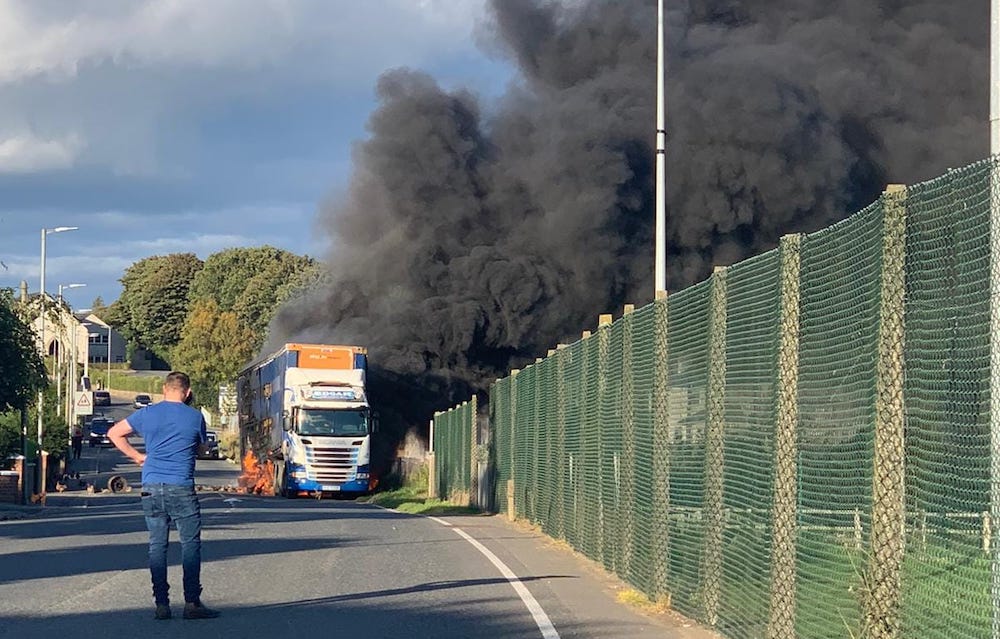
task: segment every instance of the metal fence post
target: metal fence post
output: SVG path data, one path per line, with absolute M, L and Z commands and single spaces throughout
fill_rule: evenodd
M 717 624 L 721 592 L 722 570 L 722 548 L 725 519 L 723 496 L 724 482 L 726 351 L 727 296 L 725 267 L 716 267 L 712 276 L 711 299 L 709 325 L 709 359 L 705 469 L 704 500 L 705 524 L 705 544 L 703 561 L 702 606 L 705 621 L 713 627 Z
M 555 456 L 556 474 L 554 478 L 555 492 L 553 496 L 553 510 L 552 525 L 553 535 L 557 538 L 566 539 L 566 504 L 567 500 L 566 489 L 567 456 L 565 442 L 566 416 L 565 362 L 568 352 L 563 344 L 559 344 L 554 354 L 556 366 L 556 403 L 555 438 L 554 446 Z
M 892 639 L 900 635 L 901 569 L 905 548 L 904 405 L 903 401 L 904 357 L 905 236 L 906 230 L 905 200 L 907 191 L 903 185 L 890 185 L 883 196 L 884 230 L 876 391 L 876 409 L 870 553 L 867 575 L 862 634 L 877 639 Z
M 473 395 L 468 405 L 469 415 L 469 419 L 466 428 L 468 428 L 470 435 L 469 458 L 470 475 L 469 486 L 469 504 L 477 508 L 482 507 L 479 498 L 479 461 L 478 448 L 479 440 L 478 417 L 478 400 L 476 395 Z
M 770 600 L 768 639 L 795 639 L 796 589 L 796 544 L 798 385 L 800 312 L 800 259 L 801 235 L 782 236 L 780 246 L 780 305 L 775 437 L 774 452 L 775 461 L 772 520 Z
M 602 419 L 598 419 L 598 455 L 596 460 L 598 473 L 598 518 L 596 546 L 598 551 L 597 557 L 609 570 L 613 562 L 613 553 L 607 547 L 610 526 L 609 515 L 606 501 L 611 497 L 605 490 L 605 480 L 614 472 L 606 466 L 609 462 L 605 442 L 605 427 Z M 606 407 L 609 400 L 607 389 L 608 364 L 612 318 L 611 314 L 601 314 L 597 333 L 598 343 L 598 395 L 600 408 Z
M 670 457 L 669 418 L 668 323 L 668 304 L 666 291 L 658 291 L 654 302 L 655 340 L 655 355 L 653 413 L 652 501 L 653 593 L 653 599 L 670 601 L 670 528 L 669 521 L 670 499 Z
M 429 430 L 430 450 L 428 454 L 428 499 L 436 499 L 439 495 L 439 488 L 438 483 L 439 471 L 437 467 L 437 457 L 435 447 L 435 423 L 433 418 L 429 425 Z M 434 416 L 436 420 L 439 413 L 435 412 Z
M 994 528 L 1000 524 L 1000 157 L 994 155 L 990 162 L 990 332 L 990 386 L 991 480 L 990 517 Z M 991 583 L 992 639 L 1000 639 L 1000 535 L 994 534 L 992 538 L 991 557 Z M 1000 5 L 994 0 L 992 4 L 993 10 L 992 66 L 1000 73 L 1000 54 L 997 50 L 997 40 L 1000 36 Z M 1000 88 L 994 83 L 993 103 L 991 108 L 1000 111 Z M 999 121 L 994 123 L 992 147 L 1000 143 L 1000 131 L 997 127 Z M 997 153 L 999 149 L 993 147 L 992 152 Z
M 512 521 L 517 518 L 517 510 L 516 491 L 519 485 L 519 480 L 516 476 L 515 453 L 516 449 L 515 442 L 515 433 L 517 429 L 517 376 L 520 369 L 513 369 L 510 374 L 508 411 L 509 433 L 509 453 L 510 475 L 507 487 L 507 518 Z
M 621 521 L 619 550 L 617 568 L 619 574 L 626 578 L 631 576 L 632 557 L 634 549 L 635 519 L 635 492 L 636 438 L 633 352 L 634 346 L 634 305 L 629 304 L 624 307 L 622 321 L 622 392 L 621 403 L 622 425 L 621 498 L 619 514 Z

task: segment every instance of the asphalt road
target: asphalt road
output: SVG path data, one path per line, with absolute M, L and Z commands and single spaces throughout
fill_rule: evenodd
M 496 516 L 428 517 L 407 515 L 347 500 L 281 499 L 203 491 L 203 599 L 224 614 L 217 620 L 184 621 L 180 617 L 182 600 L 179 544 L 171 543 L 170 570 L 175 619 L 154 622 L 146 558 L 147 538 L 136 491 L 126 495 L 71 493 L 51 496 L 42 517 L 0 523 L 0 637 L 254 637 L 267 637 L 299 633 L 376 638 L 621 638 L 706 637 L 702 630 L 683 629 L 670 618 L 647 616 L 616 601 L 619 584 L 596 567 L 540 535 L 515 526 Z M 116 472 L 138 480 L 138 470 L 113 449 L 91 449 L 85 444 L 80 476 L 91 479 Z M 222 486 L 236 481 L 237 468 L 224 461 L 198 461 L 198 482 Z

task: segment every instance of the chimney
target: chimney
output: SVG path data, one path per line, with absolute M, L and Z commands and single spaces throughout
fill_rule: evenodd
M 28 298 L 28 285 L 26 281 L 22 280 L 20 284 L 20 300 L 22 303 L 26 303 Z

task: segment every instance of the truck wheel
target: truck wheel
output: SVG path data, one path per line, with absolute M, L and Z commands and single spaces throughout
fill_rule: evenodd
M 274 492 L 276 496 L 287 498 L 293 498 L 297 496 L 297 494 L 290 491 L 287 486 L 287 475 L 286 464 L 283 462 L 277 462 L 275 465 Z

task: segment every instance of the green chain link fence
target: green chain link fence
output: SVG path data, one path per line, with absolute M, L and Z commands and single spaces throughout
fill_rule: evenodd
M 1000 450 L 996 416 L 991 430 L 991 318 L 1000 327 L 1000 309 L 991 306 L 991 270 L 1000 271 L 990 247 L 1000 254 L 1000 229 L 991 229 L 991 204 L 997 207 L 995 160 L 987 160 L 911 188 L 891 187 L 878 202 L 836 225 L 812 234 L 783 238 L 779 249 L 715 272 L 709 280 L 625 314 L 617 322 L 604 315 L 596 332 L 495 383 L 490 390 L 489 439 L 493 499 L 499 511 L 530 520 L 608 568 L 648 595 L 732 638 L 998 638 L 1000 613 Z M 466 404 L 435 417 L 434 447 L 441 495 L 468 491 L 475 408 Z
M 468 505 L 474 492 L 474 483 L 472 469 L 476 427 L 476 403 L 474 399 L 445 412 L 435 414 L 433 429 L 434 472 L 432 474 L 432 481 L 436 482 L 436 494 L 443 499 Z

